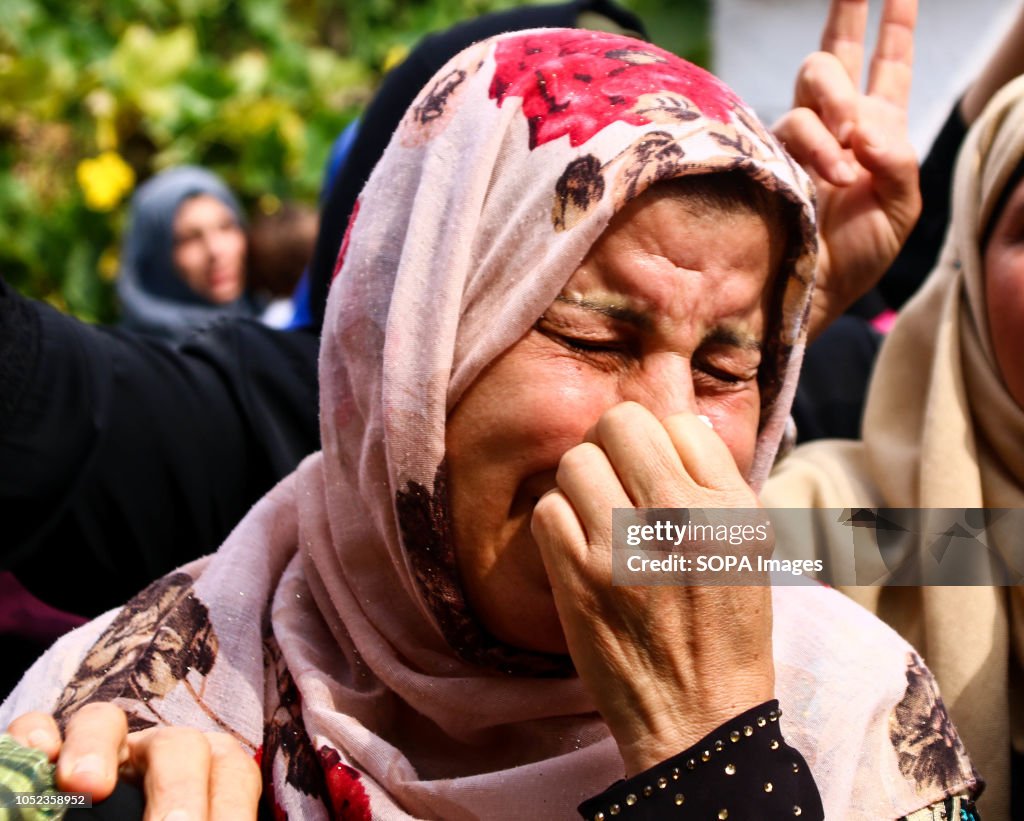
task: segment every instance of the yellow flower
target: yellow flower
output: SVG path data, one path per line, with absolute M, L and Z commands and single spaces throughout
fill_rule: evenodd
M 403 62 L 408 55 L 409 51 L 409 47 L 404 44 L 393 44 L 389 49 L 384 58 L 382 69 L 385 74 Z
M 78 163 L 76 176 L 85 198 L 86 205 L 92 210 L 103 212 L 112 210 L 134 186 L 135 180 L 134 171 L 117 152 L 107 151 L 94 158 L 87 158 Z

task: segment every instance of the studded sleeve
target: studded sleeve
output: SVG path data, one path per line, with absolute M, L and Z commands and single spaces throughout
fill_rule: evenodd
M 668 818 L 737 819 L 824 819 L 823 807 L 815 782 L 801 754 L 785 742 L 781 734 L 778 701 L 770 701 L 743 713 L 718 728 L 689 749 L 634 777 L 616 783 L 603 793 L 582 803 L 578 810 L 584 818 L 596 821 L 643 821 Z

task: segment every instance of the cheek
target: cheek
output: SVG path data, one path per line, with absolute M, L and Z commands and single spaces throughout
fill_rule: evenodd
M 236 229 L 231 236 L 228 245 L 230 254 L 232 257 L 235 265 L 241 274 L 244 268 L 244 264 L 247 251 L 247 241 L 245 235 L 240 231 Z
M 577 363 L 560 356 L 550 361 L 539 361 L 532 358 L 523 364 L 513 361 L 501 361 L 469 390 L 449 420 L 448 455 L 457 462 L 471 461 L 494 466 L 504 465 L 507 470 L 526 473 L 554 469 L 563 452 L 582 442 L 589 429 L 612 402 L 609 392 Z
M 205 267 L 202 256 L 192 244 L 187 244 L 174 251 L 172 259 L 174 266 L 183 280 L 193 287 L 202 284 L 205 273 Z
M 698 412 L 706 416 L 710 419 L 715 431 L 725 443 L 733 457 L 741 474 L 745 477 L 749 476 L 756 446 L 760 414 L 760 397 L 758 391 L 747 391 L 741 396 L 729 397 L 715 401 L 707 400 L 698 400 Z

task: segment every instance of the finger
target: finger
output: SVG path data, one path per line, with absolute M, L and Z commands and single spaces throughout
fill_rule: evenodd
M 869 0 L 832 0 L 821 41 L 821 49 L 835 56 L 841 64 L 850 80 L 859 87 L 864 55 L 864 41 L 867 25 Z
M 720 490 L 731 490 L 745 485 L 740 475 L 734 459 L 725 442 L 696 415 L 691 413 L 678 413 L 664 419 L 664 428 L 685 469 L 692 479 L 702 487 Z
M 852 143 L 854 153 L 858 161 L 871 175 L 871 183 L 878 201 L 882 203 L 897 241 L 902 243 L 913 227 L 921 210 L 918 160 L 915 149 L 906 136 L 905 129 L 894 131 L 881 124 L 874 124 L 870 118 L 866 118 L 855 132 Z
M 685 477 L 685 470 L 663 426 L 649 410 L 636 402 L 625 402 L 611 408 L 602 415 L 597 424 L 597 439 L 631 504 L 637 507 L 672 507 L 678 500 L 672 492 Z
M 773 132 L 793 157 L 802 167 L 835 186 L 846 186 L 856 182 L 857 168 L 849 161 L 850 155 L 843 148 L 832 133 L 814 112 L 806 108 L 798 108 L 786 113 L 773 127 Z
M 18 717 L 8 726 L 7 731 L 16 741 L 24 746 L 43 751 L 51 761 L 55 760 L 60 749 L 62 740 L 59 729 L 53 717 L 47 713 L 35 711 Z
M 210 783 L 210 821 L 233 821 L 237 819 L 252 819 L 257 816 L 261 786 L 261 774 L 255 761 L 235 740 L 222 733 L 211 733 L 207 735 L 212 757 Z
M 558 488 L 570 505 L 577 521 L 576 526 L 583 541 L 589 543 L 609 543 L 611 530 L 611 511 L 617 507 L 632 507 L 632 503 L 626 493 L 605 452 L 594 443 L 584 443 L 567 451 L 560 460 L 556 475 Z
M 868 81 L 867 92 L 870 96 L 882 98 L 905 110 L 908 108 L 911 87 L 914 41 L 917 11 L 917 0 L 886 0 L 883 8 L 876 47 L 872 58 Z
M 593 556 L 578 516 L 570 501 L 561 490 L 553 490 L 545 494 L 534 508 L 531 520 L 531 533 L 538 546 L 564 628 L 566 622 L 563 611 L 567 602 L 575 602 L 577 606 L 585 608 L 590 602 L 592 588 L 588 580 L 602 577 L 608 579 L 611 574 L 611 558 L 600 554 Z
M 851 81 L 842 65 L 835 56 L 821 51 L 806 58 L 798 74 L 795 92 L 795 106 L 809 109 L 816 114 L 841 145 L 847 146 L 850 135 L 858 119 L 861 96 L 856 84 Z
M 132 734 L 129 738 L 130 764 L 143 775 L 143 785 L 146 798 L 145 821 L 161 821 L 174 811 L 180 814 L 170 818 L 203 821 L 208 817 L 211 754 L 209 743 L 203 733 L 195 729 L 179 727 L 163 727 Z
M 600 598 L 610 589 L 611 571 L 610 551 L 592 557 L 576 513 L 566 496 L 559 490 L 552 490 L 545 494 L 535 507 L 531 521 L 532 535 L 538 546 L 550 585 L 556 609 L 568 649 L 574 658 L 578 660 L 580 650 L 592 642 L 595 625 L 600 626 L 602 620 L 591 617 L 601 611 Z
M 64 740 L 57 763 L 56 778 L 58 786 L 65 791 L 90 793 L 96 801 L 106 798 L 113 790 L 116 783 L 119 765 L 126 757 L 127 718 L 121 709 L 109 703 L 95 703 L 85 705 L 71 717 L 65 729 Z

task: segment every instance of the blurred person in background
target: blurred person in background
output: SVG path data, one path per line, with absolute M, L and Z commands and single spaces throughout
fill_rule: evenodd
M 284 202 L 269 214 L 259 211 L 251 221 L 249 229 L 249 288 L 268 303 L 261 317 L 264 323 L 277 328 L 289 327 L 293 320 L 294 310 L 292 296 L 312 255 L 317 236 L 319 220 L 317 208 L 298 202 Z
M 169 341 L 180 341 L 219 318 L 259 316 L 259 306 L 247 288 L 246 273 L 248 246 L 244 214 L 235 196 L 218 176 L 197 166 L 181 166 L 162 172 L 141 185 L 133 196 L 117 285 L 123 327 Z

